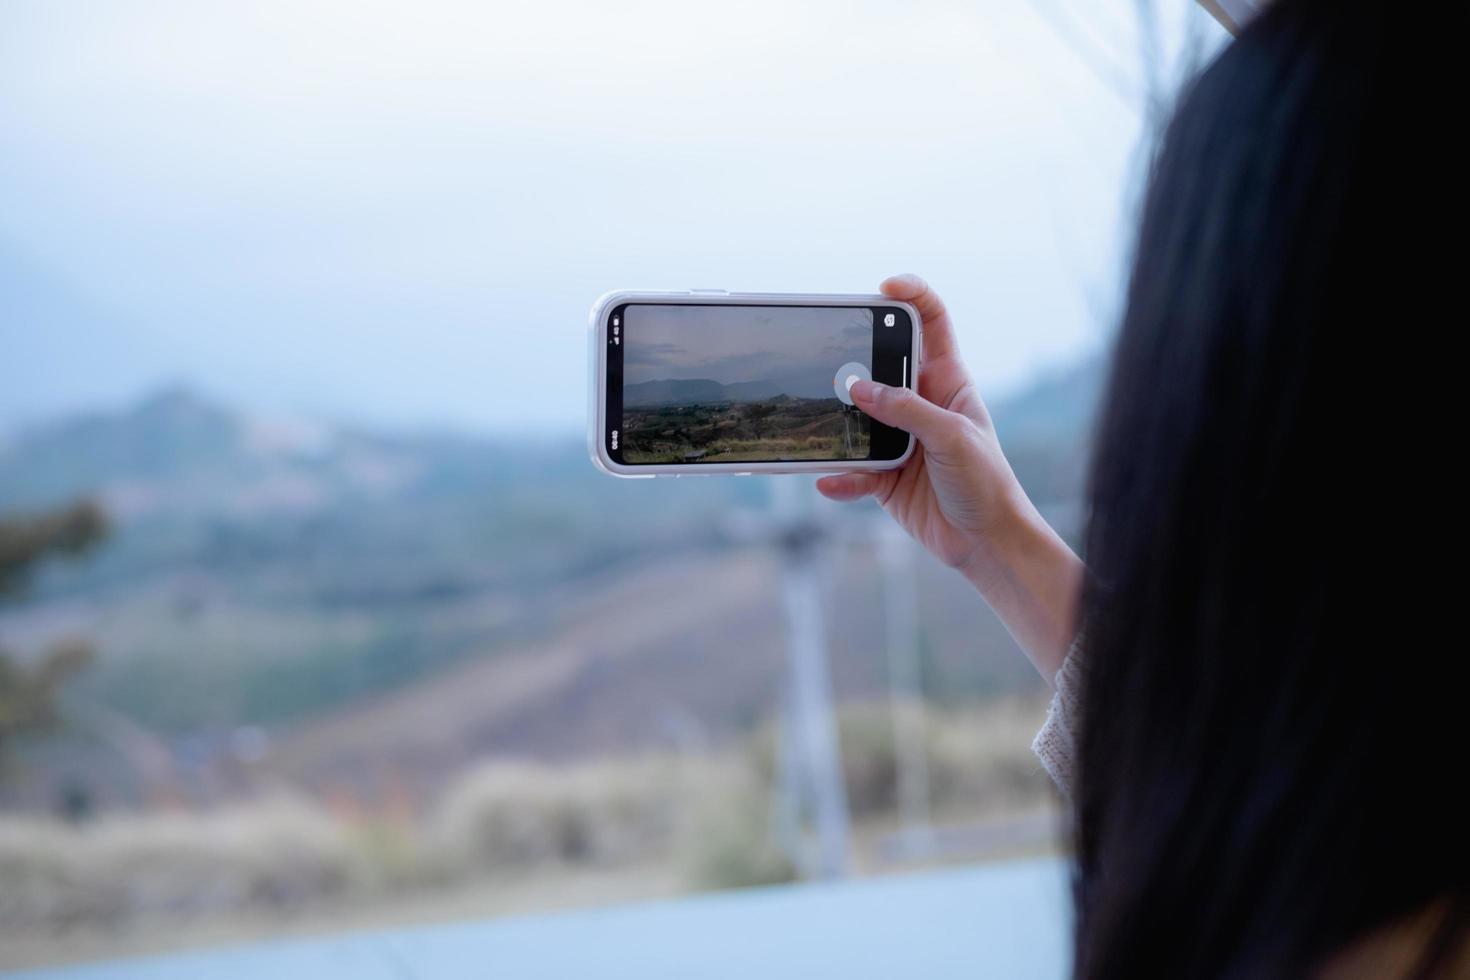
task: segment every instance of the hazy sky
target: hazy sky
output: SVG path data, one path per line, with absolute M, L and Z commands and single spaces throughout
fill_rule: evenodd
M 1129 1 L 811 2 L 756 0 L 738 5 L 662 0 L 624 4 L 538 0 L 516 3 L 263 0 L 252 3 L 7 1 L 0 19 L 0 429 L 63 410 L 120 404 L 164 382 L 185 381 L 248 407 L 399 425 L 572 430 L 584 420 L 589 305 L 607 289 L 712 287 L 768 291 L 867 291 L 889 272 L 917 270 L 941 288 L 956 316 L 966 357 L 989 392 L 1013 386 L 1034 369 L 1099 344 L 1112 315 L 1126 240 L 1127 180 L 1139 134 Z
M 873 337 L 872 312 L 866 309 L 781 308 L 689 306 L 634 305 L 625 312 L 624 385 L 667 379 L 708 379 L 724 384 L 761 380 L 802 379 L 801 388 L 790 393 L 808 397 L 812 389 L 821 390 L 845 363 L 870 364 Z

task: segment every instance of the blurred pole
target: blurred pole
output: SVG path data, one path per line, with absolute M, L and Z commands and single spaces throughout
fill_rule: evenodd
M 817 559 L 828 538 L 808 511 L 803 515 L 798 495 L 805 485 L 800 479 L 778 478 L 775 482 L 775 514 L 783 565 L 783 591 L 788 627 L 788 681 L 787 714 L 781 735 L 782 784 L 787 796 L 788 831 L 796 830 L 797 860 L 807 878 L 838 879 L 846 874 L 849 832 L 848 813 L 834 709 Z M 815 849 L 801 846 L 800 820 L 803 813 L 811 816 L 815 832 Z
M 922 857 L 934 853 L 934 838 L 930 809 L 930 780 L 927 755 L 925 712 L 918 641 L 916 566 L 909 537 L 894 521 L 883 519 L 878 523 L 879 555 L 883 577 L 888 665 L 890 677 L 890 704 L 895 743 L 898 806 L 901 826 L 898 841 L 900 852 L 907 857 Z

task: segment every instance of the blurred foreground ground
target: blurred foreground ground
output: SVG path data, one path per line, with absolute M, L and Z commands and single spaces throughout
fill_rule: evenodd
M 457 780 L 431 810 L 417 818 L 342 817 L 302 797 L 284 795 L 203 812 L 111 815 L 79 828 L 13 816 L 0 822 L 0 863 L 7 885 L 0 903 L 0 967 L 119 957 L 239 941 L 548 911 L 790 880 L 795 871 L 771 839 L 771 734 L 763 731 L 738 746 L 707 756 L 642 756 L 573 765 L 486 763 Z M 1038 699 L 1013 699 L 959 712 L 931 713 L 927 727 L 939 850 L 920 857 L 905 856 L 895 845 L 895 766 L 887 706 L 849 707 L 841 713 L 845 773 L 855 824 L 851 868 L 858 875 L 949 862 L 1054 851 L 1059 829 L 1049 790 L 1027 747 L 1043 710 Z

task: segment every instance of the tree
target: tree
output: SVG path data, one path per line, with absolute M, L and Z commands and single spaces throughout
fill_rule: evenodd
M 777 406 L 768 402 L 750 404 L 746 409 L 746 416 L 751 423 L 756 438 L 761 438 L 766 421 L 775 413 Z
M 4 765 L 9 747 L 16 736 L 53 727 L 58 721 L 59 694 L 67 681 L 91 662 L 95 654 L 89 643 L 73 640 L 54 645 L 29 666 L 0 648 L 0 765 Z M 0 602 L 21 592 L 37 565 L 51 554 L 76 556 L 88 550 L 107 534 L 107 522 L 101 510 L 94 504 L 83 502 L 49 512 L 0 518 Z

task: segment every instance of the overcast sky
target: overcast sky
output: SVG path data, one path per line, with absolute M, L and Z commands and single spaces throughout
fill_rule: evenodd
M 843 365 L 853 362 L 870 365 L 873 336 L 871 309 L 785 308 L 635 305 L 625 310 L 624 383 L 628 385 L 664 379 L 709 379 L 723 384 L 776 379 L 803 379 L 806 383 L 791 393 L 806 396 L 814 387 L 820 391 Z
M 7 1 L 0 19 L 0 428 L 74 408 L 119 405 L 164 382 L 185 381 L 245 407 L 391 425 L 569 431 L 583 424 L 588 308 L 607 289 L 712 287 L 768 291 L 868 291 L 887 273 L 912 270 L 930 277 L 951 303 L 966 355 L 988 393 L 1002 393 L 1035 370 L 1100 345 L 1113 315 L 1127 241 L 1126 186 L 1141 125 L 1129 87 L 1129 2 L 837 2 L 649 0 L 629 5 L 559 0 L 514 3 L 269 0 L 248 3 Z

